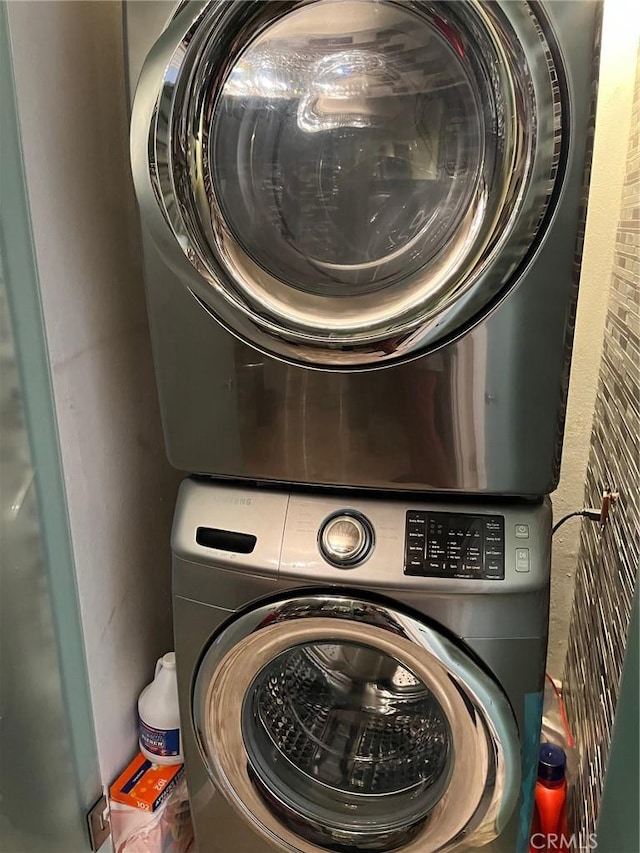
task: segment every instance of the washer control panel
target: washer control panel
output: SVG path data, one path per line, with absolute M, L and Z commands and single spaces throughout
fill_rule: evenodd
M 409 510 L 406 516 L 404 574 L 427 577 L 476 579 L 483 580 L 503 580 L 505 576 L 505 550 L 504 517 L 497 515 L 449 514 L 451 513 Z
M 313 494 L 204 483 L 187 479 L 181 487 L 172 540 L 173 555 L 188 576 L 187 565 L 210 566 L 250 576 L 265 594 L 274 590 L 273 579 L 283 588 L 289 583 L 321 586 L 343 584 L 397 596 L 413 607 L 418 595 L 459 593 L 472 596 L 524 594 L 545 589 L 550 577 L 552 513 L 548 498 L 538 502 L 438 500 L 424 501 L 356 495 Z M 233 611 L 244 601 L 245 583 L 228 580 L 215 590 L 221 606 Z M 197 598 L 201 593 L 201 574 L 193 570 L 193 587 L 178 584 L 176 595 Z M 520 636 L 533 636 L 524 625 Z M 472 630 L 485 631 L 479 621 Z

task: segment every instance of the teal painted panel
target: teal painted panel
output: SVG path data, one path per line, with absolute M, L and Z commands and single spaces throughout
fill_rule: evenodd
M 531 824 L 533 815 L 535 788 L 537 776 L 538 760 L 544 696 L 543 692 L 525 694 L 524 706 L 524 727 L 522 737 L 522 776 L 519 827 L 516 853 L 528 853 Z
M 0 853 L 85 853 L 90 849 L 85 819 L 86 812 L 100 794 L 100 781 L 62 469 L 23 164 L 13 78 L 6 4 L 0 1 L 0 372 L 0 585 Z
M 640 625 L 638 588 L 636 586 L 624 665 L 614 724 L 611 748 L 597 825 L 598 853 L 638 853 L 640 849 L 640 822 L 639 817 L 640 805 L 640 740 L 639 736 L 640 704 L 640 669 L 639 646 Z

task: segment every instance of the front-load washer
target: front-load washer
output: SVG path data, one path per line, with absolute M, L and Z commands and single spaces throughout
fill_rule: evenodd
M 596 2 L 309 0 L 290 2 L 145 2 L 126 3 L 126 36 L 132 107 L 131 156 L 144 233 L 146 282 L 160 401 L 169 458 L 181 470 L 220 477 L 367 488 L 537 496 L 553 491 L 558 477 L 580 252 L 577 234 L 584 212 L 585 164 L 592 86 Z
M 462 850 L 526 853 L 536 771 L 548 620 L 551 509 L 548 501 L 530 504 L 415 502 L 304 494 L 235 487 L 190 480 L 181 486 L 172 536 L 174 625 L 182 729 L 192 810 L 199 853 L 363 853 L 429 853 Z

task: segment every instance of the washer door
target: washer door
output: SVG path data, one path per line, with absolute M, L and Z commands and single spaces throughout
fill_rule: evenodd
M 484 315 L 516 277 L 542 235 L 561 164 L 563 107 L 558 79 L 562 77 L 540 9 L 522 1 L 398 2 L 394 0 L 311 0 L 252 2 L 214 0 L 182 4 L 147 60 L 137 89 L 132 120 L 132 164 L 143 219 L 166 260 L 202 303 L 227 328 L 253 346 L 290 361 L 323 368 L 354 369 L 411 357 L 441 345 Z
M 192 712 L 202 754 L 214 784 L 241 816 L 278 849 L 306 853 L 326 851 L 393 851 L 429 853 L 490 842 L 504 827 L 519 796 L 520 754 L 517 727 L 509 704 L 498 684 L 460 647 L 426 624 L 380 603 L 334 594 L 304 594 L 260 605 L 232 619 L 206 650 L 195 681 Z

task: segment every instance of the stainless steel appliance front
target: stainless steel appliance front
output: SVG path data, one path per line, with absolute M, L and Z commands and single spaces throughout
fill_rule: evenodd
M 132 115 L 132 163 L 145 231 L 146 277 L 168 454 L 175 465 L 198 473 L 307 483 L 534 495 L 550 490 L 557 476 L 570 337 L 569 315 L 575 296 L 574 242 L 582 182 L 582 160 L 590 91 L 594 4 L 480 3 L 305 0 L 269 3 L 215 2 L 183 3 L 168 23 L 164 3 L 156 13 L 156 34 L 148 24 L 154 13 L 129 3 L 127 14 L 130 76 L 140 75 Z
M 525 851 L 540 720 L 539 716 L 546 644 L 551 510 L 547 502 L 532 506 L 412 503 L 312 496 L 184 482 L 180 492 L 173 531 L 175 632 L 181 709 L 192 810 L 200 849 L 212 853 L 365 851 L 415 853 L 458 850 L 509 853 Z M 374 534 L 369 556 L 357 564 L 336 566 L 326 559 L 319 534 L 326 520 L 342 516 L 364 518 Z M 423 555 L 419 571 L 415 561 L 415 548 Z M 503 570 L 492 569 L 498 552 Z

